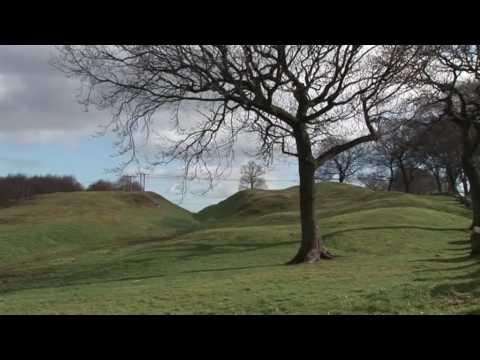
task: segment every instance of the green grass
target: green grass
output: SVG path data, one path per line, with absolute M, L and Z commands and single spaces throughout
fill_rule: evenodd
M 452 198 L 440 196 L 418 196 L 399 193 L 381 193 L 347 185 L 323 183 L 317 187 L 317 204 L 322 233 L 330 250 L 337 255 L 336 259 L 311 265 L 287 266 L 283 264 L 295 254 L 300 236 L 297 188 L 271 191 L 243 191 L 224 201 L 197 214 L 190 214 L 154 194 L 96 193 L 51 194 L 0 211 L 0 313 L 95 314 L 341 314 L 444 314 L 480 313 L 480 263 L 469 257 L 468 229 L 471 214 Z

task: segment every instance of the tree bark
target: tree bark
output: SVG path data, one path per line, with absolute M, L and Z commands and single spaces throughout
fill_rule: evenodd
M 401 172 L 403 180 L 404 185 L 404 189 L 406 193 L 409 193 L 410 191 L 410 180 L 408 176 L 407 172 L 401 160 L 399 160 L 399 165 Z
M 315 189 L 314 174 L 317 167 L 311 150 L 311 144 L 308 134 L 301 125 L 297 131 L 296 138 L 299 169 L 300 187 L 300 206 L 302 237 L 300 247 L 295 257 L 286 264 L 313 263 L 322 259 L 331 259 L 332 255 L 326 250 L 316 222 L 314 198 L 315 194 Z
M 471 233 L 471 255 L 480 255 L 480 170 L 476 168 L 473 155 L 465 155 L 462 160 L 464 170 L 470 184 L 470 191 L 472 202 L 473 217 Z
M 392 164 L 391 166 L 390 164 L 389 169 L 390 175 L 388 185 L 388 189 L 386 190 L 391 191 L 393 184 L 394 176 L 394 172 Z
M 457 189 L 456 188 L 456 180 L 453 170 L 450 166 L 446 166 L 446 172 L 448 184 L 448 192 L 453 193 L 458 193 Z
M 442 184 L 440 174 L 438 170 L 433 170 L 432 173 L 434 177 L 436 182 L 438 194 L 442 192 Z
M 469 194 L 469 189 L 467 180 L 465 176 L 464 177 L 463 175 L 461 179 L 463 188 L 464 195 L 465 199 Z

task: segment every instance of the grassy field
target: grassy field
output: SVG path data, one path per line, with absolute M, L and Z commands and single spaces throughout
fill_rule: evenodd
M 317 207 L 322 231 L 329 249 L 338 257 L 312 265 L 287 266 L 283 265 L 296 253 L 300 236 L 297 189 L 244 191 L 195 215 L 179 208 L 155 194 L 103 193 L 74 193 L 45 195 L 0 211 L 0 313 L 7 314 L 403 314 L 480 314 L 480 262 L 469 257 L 468 229 L 471 214 L 452 198 L 440 196 L 420 196 L 398 193 L 381 193 L 347 185 L 324 183 L 318 185 Z

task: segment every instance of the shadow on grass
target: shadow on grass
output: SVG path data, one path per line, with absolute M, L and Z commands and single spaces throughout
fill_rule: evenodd
M 449 244 L 454 245 L 468 245 L 470 244 L 470 240 L 458 240 L 456 241 L 450 241 Z
M 285 266 L 282 262 L 268 264 L 250 265 L 246 266 L 208 267 L 182 271 L 166 272 L 159 268 L 139 270 L 136 264 L 143 263 L 148 266 L 151 261 L 157 262 L 161 257 L 161 253 L 167 252 L 172 253 L 174 261 L 187 260 L 200 256 L 237 253 L 281 246 L 292 243 L 292 241 L 285 241 L 276 243 L 264 244 L 257 244 L 233 243 L 212 245 L 208 244 L 183 245 L 172 249 L 159 248 L 151 249 L 153 255 L 147 258 L 117 259 L 94 265 L 90 264 L 80 264 L 76 266 L 64 265 L 57 267 L 48 266 L 38 269 L 34 272 L 9 272 L 0 274 L 1 285 L 0 294 L 4 294 L 26 290 L 49 288 L 60 288 L 72 286 L 92 285 L 111 282 L 132 281 L 138 281 L 164 277 L 172 275 L 233 271 L 272 267 Z M 139 271 L 146 272 L 139 276 Z
M 136 275 L 117 277 L 107 275 L 103 278 L 99 278 L 89 281 L 81 281 L 81 277 L 79 273 L 74 274 L 76 278 L 69 280 L 62 277 L 54 278 L 50 278 L 30 279 L 26 282 L 22 284 L 14 284 L 10 287 L 6 287 L 0 290 L 0 295 L 4 295 L 20 291 L 40 289 L 50 289 L 63 288 L 69 286 L 83 286 L 103 284 L 112 282 L 133 281 L 138 281 L 163 278 L 172 274 L 159 272 L 147 275 L 135 276 Z M 174 274 L 190 274 L 216 272 L 244 270 L 262 268 L 285 266 L 281 262 L 275 264 L 253 265 L 247 266 L 216 268 L 199 269 L 195 270 L 179 271 Z M 89 271 L 87 276 L 83 277 L 85 278 L 99 276 L 100 274 Z M 41 281 L 45 281 L 44 285 Z
M 189 241 L 184 243 L 175 243 L 170 245 L 155 248 L 154 252 L 162 253 L 183 252 L 184 254 L 176 256 L 178 260 L 190 260 L 196 257 L 218 255 L 223 255 L 261 250 L 296 244 L 300 241 L 296 239 L 279 242 L 255 242 L 253 243 L 243 242 L 231 243 L 233 242 L 221 243 L 216 241 L 212 241 L 207 243 L 203 242 L 194 242 Z M 466 228 L 440 228 L 434 227 L 412 226 L 399 225 L 397 226 L 382 226 L 368 227 L 352 228 L 329 232 L 323 235 L 323 239 L 327 240 L 332 237 L 339 234 L 355 231 L 395 229 L 415 229 L 433 231 L 464 231 Z M 153 238 L 128 244 L 129 245 L 152 245 L 172 239 L 179 235 L 174 235 L 158 239 Z
M 448 271 L 452 273 L 451 276 L 435 277 L 436 281 L 443 282 L 434 286 L 430 292 L 432 297 L 443 297 L 456 296 L 459 294 L 480 295 L 480 257 L 476 256 L 471 256 L 469 253 L 470 248 L 463 246 L 471 242 L 468 240 L 458 240 L 449 242 L 450 245 L 462 246 L 456 250 L 462 249 L 465 253 L 465 255 L 446 258 L 433 258 L 418 260 L 414 261 L 427 262 L 441 264 L 456 264 L 459 266 L 419 270 L 416 272 L 431 272 L 431 273 Z M 472 313 L 480 314 L 480 311 L 476 310 Z M 451 251 L 456 249 L 447 249 Z
M 242 242 L 234 243 L 230 242 L 226 243 L 216 243 L 212 244 L 200 243 L 192 245 L 191 243 L 183 245 L 189 249 L 181 249 L 177 248 L 169 250 L 167 249 L 156 249 L 162 251 L 172 251 L 176 252 L 183 251 L 187 253 L 177 256 L 177 260 L 190 260 L 196 257 L 202 256 L 223 255 L 241 253 L 262 250 L 285 246 L 294 244 L 298 241 L 281 241 L 283 242 L 267 243 L 246 243 Z
M 270 268 L 280 266 L 284 266 L 284 264 L 280 263 L 276 263 L 278 264 L 255 265 L 239 267 L 214 268 L 212 269 L 201 269 L 178 272 L 181 274 L 202 273 L 205 272 L 219 272 L 228 271 L 243 270 L 259 268 Z
M 463 247 L 465 248 L 447 248 L 444 250 L 451 251 L 463 252 L 463 253 L 468 251 L 471 248 L 467 247 Z
M 466 274 L 444 278 L 450 282 L 437 285 L 431 291 L 431 295 L 434 297 L 443 297 L 451 295 L 457 293 L 466 293 L 477 296 L 480 294 L 480 269 L 476 269 L 476 270 Z
M 461 263 L 465 263 L 463 262 L 474 260 L 471 256 L 467 254 L 468 255 L 456 256 L 458 257 L 440 258 L 442 257 L 434 258 L 421 259 L 415 260 L 411 260 L 411 262 L 422 262 L 441 263 L 450 264 Z M 437 269 L 432 269 L 433 272 Z
M 433 227 L 415 226 L 397 225 L 392 226 L 386 226 L 370 227 L 352 228 L 346 229 L 330 232 L 324 235 L 325 238 L 331 237 L 331 236 L 339 234 L 353 231 L 374 230 L 397 229 L 413 229 L 433 231 L 464 231 L 468 230 L 464 227 L 454 228 L 443 228 Z
M 59 267 L 45 267 L 37 273 L 18 274 L 6 274 L 12 280 L 19 280 L 2 284 L 1 294 L 31 289 L 48 288 L 58 288 L 69 286 L 91 285 L 110 282 L 132 281 L 159 278 L 171 275 L 158 268 L 141 270 L 146 274 L 139 274 L 135 264 L 129 269 L 128 263 L 136 264 L 144 262 L 147 266 L 151 258 L 154 262 L 164 254 L 168 255 L 173 262 L 180 261 L 187 261 L 200 257 L 220 255 L 241 255 L 246 252 L 257 251 L 298 244 L 298 239 L 274 242 L 249 242 L 244 241 L 228 242 L 197 242 L 177 243 L 169 245 L 150 247 L 154 243 L 169 240 L 170 237 L 159 238 L 144 239 L 134 245 L 145 245 L 149 247 L 143 250 L 151 252 L 152 256 L 147 259 L 123 259 L 111 260 L 94 266 L 79 264 L 71 267 L 67 265 Z M 187 274 L 232 271 L 272 267 L 285 266 L 283 262 L 278 263 L 240 266 L 221 267 L 217 268 L 208 267 L 174 272 L 176 274 Z M 377 227 L 367 227 L 339 230 L 324 235 L 325 239 L 340 233 L 365 230 L 400 229 L 417 229 L 439 231 L 453 231 L 466 230 L 462 228 L 441 228 L 414 226 L 379 226 Z M 451 263 L 461 263 L 467 259 L 465 257 L 450 259 Z M 460 243 L 452 242 L 452 245 L 464 245 L 464 242 Z M 432 259 L 424 259 L 428 261 Z
M 471 247 L 458 247 L 454 248 L 450 248 L 444 249 L 451 252 L 456 251 L 465 253 L 461 256 L 459 256 L 444 258 L 439 256 L 434 258 L 421 259 L 413 260 L 409 260 L 412 262 L 417 262 L 424 263 L 422 262 L 439 263 L 452 264 L 469 262 L 478 258 L 472 257 L 469 253 Z M 449 270 L 461 269 L 476 265 L 476 262 L 462 266 L 449 268 L 433 269 L 425 269 L 419 270 L 416 272 L 435 272 L 441 270 Z M 463 245 L 470 244 L 470 240 L 457 240 L 448 242 L 448 244 L 453 245 Z

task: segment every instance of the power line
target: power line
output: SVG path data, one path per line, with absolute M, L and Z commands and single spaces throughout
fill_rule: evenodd
M 214 177 L 210 178 L 202 177 L 195 177 L 191 178 L 180 175 L 167 175 L 140 173 L 135 174 L 128 174 L 122 175 L 129 178 L 140 178 L 139 182 L 144 185 L 146 179 L 154 180 L 159 179 L 157 180 L 168 179 L 186 179 L 190 181 L 196 180 L 205 181 L 236 181 L 234 182 L 240 181 L 240 178 L 228 178 Z M 280 179 L 266 179 L 267 182 L 299 182 L 299 179 Z M 97 181 L 101 178 L 89 178 L 85 179 L 81 179 L 82 182 L 88 183 Z
M 148 178 L 153 180 L 154 179 L 185 179 L 185 177 L 181 175 L 151 175 L 147 174 Z M 189 180 L 198 180 L 213 181 L 211 180 L 220 181 L 233 181 L 237 182 L 240 181 L 240 178 L 211 178 L 213 179 L 207 178 L 195 177 L 190 179 L 186 178 Z M 265 181 L 270 182 L 294 182 L 296 183 L 300 180 L 296 179 L 274 179 L 268 180 L 268 179 Z

